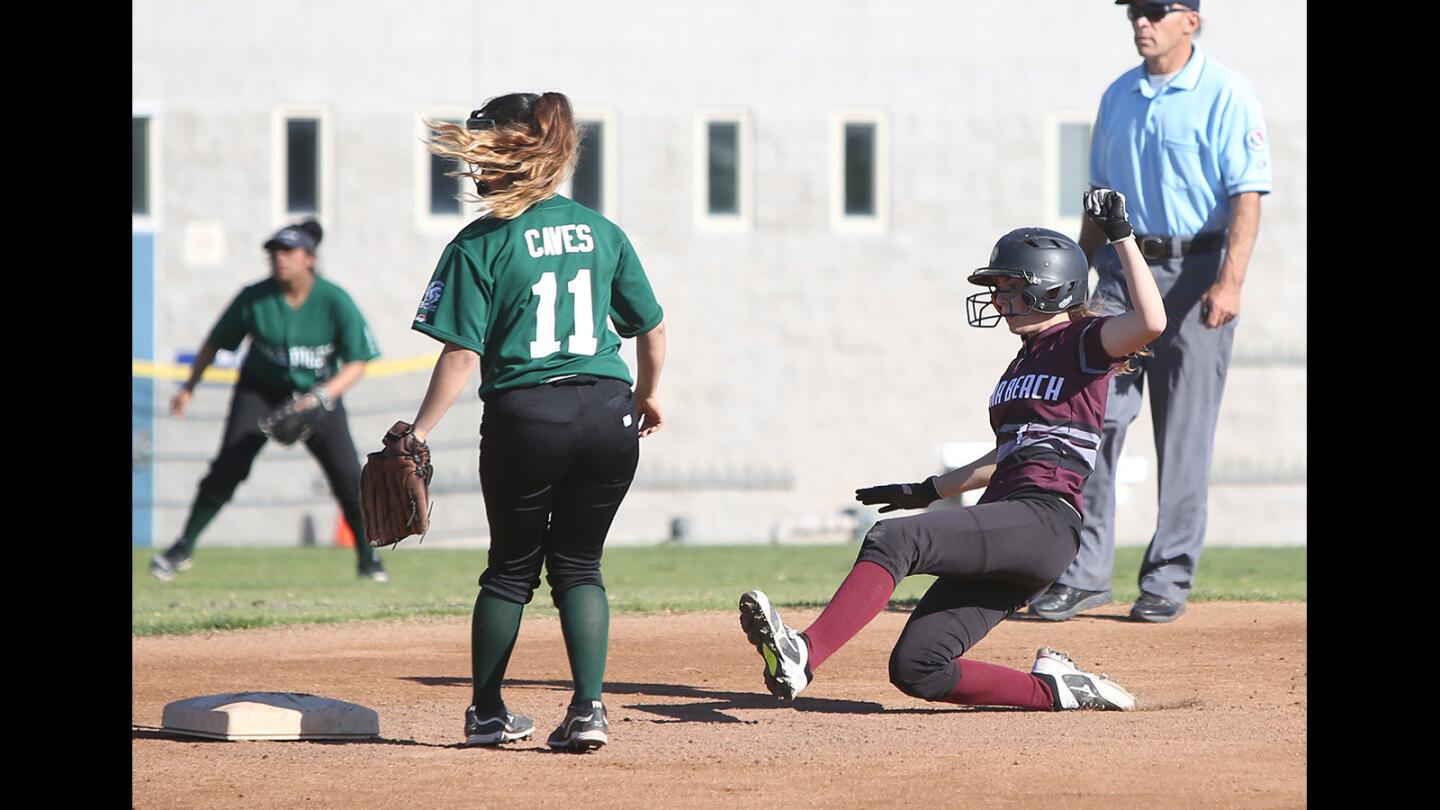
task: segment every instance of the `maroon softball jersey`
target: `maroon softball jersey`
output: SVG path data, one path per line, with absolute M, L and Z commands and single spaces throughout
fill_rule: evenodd
M 996 386 L 989 403 L 990 422 L 997 438 L 997 467 L 979 503 L 998 502 L 1020 491 L 1039 489 L 1063 496 L 1083 518 L 1082 486 L 1093 469 L 1099 447 L 1111 373 L 1126 359 L 1108 356 L 1100 340 L 1100 327 L 1109 317 L 1090 317 L 1058 324 L 1027 340 Z

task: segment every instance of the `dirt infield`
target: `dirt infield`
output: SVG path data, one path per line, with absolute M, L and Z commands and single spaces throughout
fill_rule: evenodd
M 1140 698 L 1134 713 L 1043 713 L 929 704 L 898 693 L 886 680 L 886 657 L 908 613 L 887 611 L 830 660 L 793 709 L 778 706 L 760 683 L 760 659 L 744 641 L 733 613 L 613 617 L 606 695 L 613 742 L 597 753 L 583 756 L 549 754 L 543 743 L 568 702 L 568 671 L 558 620 L 529 618 L 522 627 L 505 692 L 510 707 L 536 718 L 537 737 L 500 750 L 457 748 L 469 695 L 469 617 L 313 626 L 133 640 L 133 802 L 135 807 L 593 807 L 876 806 L 974 807 L 1085 806 L 1126 807 L 1302 807 L 1306 805 L 1306 606 L 1293 603 L 1199 603 L 1174 625 L 1140 625 L 1126 621 L 1122 604 L 1060 625 L 1024 619 L 1005 622 L 971 653 L 975 658 L 1028 669 L 1037 647 L 1049 645 L 1070 653 L 1082 667 L 1108 673 Z M 158 731 L 164 704 L 187 697 L 246 690 L 303 692 L 360 703 L 380 713 L 381 739 L 367 742 L 215 742 L 177 738 Z M 818 611 L 792 609 L 785 617 L 802 628 Z

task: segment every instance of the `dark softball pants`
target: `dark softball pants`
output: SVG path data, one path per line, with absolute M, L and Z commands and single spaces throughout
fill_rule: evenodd
M 480 578 L 482 591 L 511 602 L 527 605 L 539 583 L 543 563 L 553 596 L 579 585 L 603 585 L 600 568 L 603 545 L 615 515 L 632 482 L 638 464 L 639 442 L 635 400 L 628 384 L 620 380 L 582 375 L 552 383 L 493 394 L 485 401 L 481 425 L 480 476 L 491 534 L 487 568 Z
M 880 521 L 868 532 L 857 560 L 882 565 L 898 583 L 911 574 L 934 574 L 938 578 L 917 605 L 891 654 L 889 668 L 891 683 L 908 695 L 928 700 L 941 700 L 953 692 L 959 680 L 958 659 L 1028 599 L 1048 586 L 1074 559 L 1078 546 L 1081 517 L 1057 496 L 1038 495 L 968 507 L 938 510 L 916 516 Z
M 257 423 L 291 398 L 291 392 L 260 387 L 242 378 L 235 387 L 219 454 L 212 463 L 208 474 L 199 484 L 200 497 L 217 505 L 223 505 L 230 500 L 239 484 L 249 476 L 254 460 L 268 440 Z M 356 449 L 348 428 L 348 418 L 342 401 L 337 400 L 333 410 L 305 443 L 307 450 L 319 463 L 347 522 L 358 539 L 365 536 L 359 494 L 361 469 Z M 372 551 L 363 541 L 356 543 L 357 554 L 364 560 Z

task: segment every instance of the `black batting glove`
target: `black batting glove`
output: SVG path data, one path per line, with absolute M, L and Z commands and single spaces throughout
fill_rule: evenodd
M 1129 222 L 1125 207 L 1125 199 L 1122 192 L 1102 188 L 1084 192 L 1084 206 L 1087 217 L 1100 228 L 1110 244 L 1131 236 L 1134 230 Z
M 920 483 L 891 484 L 866 488 L 856 490 L 856 499 L 865 505 L 886 504 L 879 511 L 883 513 L 905 509 L 918 509 L 923 508 L 940 499 L 935 480 L 933 476 Z

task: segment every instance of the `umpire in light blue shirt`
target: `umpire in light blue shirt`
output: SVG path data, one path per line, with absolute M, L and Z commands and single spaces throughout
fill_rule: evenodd
M 1091 137 L 1090 185 L 1117 189 L 1125 195 L 1130 221 L 1165 299 L 1169 328 L 1152 345 L 1137 374 L 1113 377 L 1099 457 L 1084 490 L 1085 521 L 1079 554 L 1069 569 L 1029 606 L 1032 614 L 1059 621 L 1110 602 L 1115 535 L 1115 471 L 1128 427 L 1138 414 L 1147 386 L 1155 434 L 1159 488 L 1158 522 L 1139 574 L 1140 595 L 1130 617 L 1149 622 L 1169 622 L 1183 613 L 1205 537 L 1213 439 L 1241 303 L 1241 290 L 1258 230 L 1261 197 L 1271 191 L 1270 153 L 1262 112 L 1248 84 L 1240 75 L 1207 57 L 1194 42 L 1202 23 L 1199 0 L 1175 0 L 1169 3 L 1117 1 L 1125 9 L 1142 64 L 1120 76 L 1103 95 Z M 1079 241 L 1099 275 L 1098 294 L 1129 305 L 1118 258 L 1097 227 L 1085 221 Z

